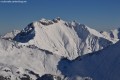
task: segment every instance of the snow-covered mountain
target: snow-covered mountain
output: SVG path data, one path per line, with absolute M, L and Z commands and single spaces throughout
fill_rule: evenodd
M 22 45 L 34 45 L 40 48 L 41 49 L 47 50 L 53 53 L 62 56 L 70 58 L 68 59 L 73 59 L 80 55 L 83 55 L 92 52 L 97 51 L 106 47 L 111 44 L 112 44 L 112 42 L 108 40 L 101 34 L 97 31 L 86 26 L 86 25 L 78 23 L 74 21 L 70 23 L 71 22 L 68 22 L 64 21 L 59 18 L 52 20 L 40 19 L 42 20 L 38 21 L 31 23 L 18 34 L 15 36 L 14 41 L 16 41 L 20 43 Z
M 66 76 L 66 77 L 70 77 L 70 78 L 78 76 L 82 76 L 82 77 L 86 76 L 90 77 L 94 80 L 119 80 L 120 78 L 119 73 L 120 75 L 120 69 L 119 71 L 120 65 L 120 48 L 119 50 L 120 46 L 120 41 L 117 42 L 117 43 L 106 48 L 102 50 L 95 52 L 91 54 L 89 54 L 79 57 L 74 60 L 70 61 L 71 60 L 65 59 L 65 58 L 60 61 L 58 67 L 62 72 L 62 74 Z
M 5 34 L 6 35 L 1 36 L 1 38 L 8 40 L 13 40 L 14 37 L 19 33 L 21 32 L 18 30 L 14 30 L 10 32 Z
M 49 20 L 43 19 L 31 23 L 21 31 L 15 30 L 3 36 L 1 36 L 0 41 L 0 79 L 5 80 L 3 79 L 20 80 L 45 80 L 47 79 L 43 77 L 47 77 L 56 80 L 57 77 L 57 79 L 66 80 L 84 80 L 86 79 L 91 80 L 91 76 L 87 75 L 83 76 L 81 75 L 70 77 L 65 77 L 67 73 L 63 74 L 63 73 L 60 67 L 61 67 L 60 62 L 62 62 L 62 59 L 66 58 L 70 60 L 76 59 L 78 56 L 82 56 L 87 54 L 91 56 L 93 54 L 91 52 L 94 52 L 105 48 L 109 46 L 114 43 L 111 39 L 104 37 L 106 36 L 97 31 L 75 21 L 71 22 L 67 22 L 60 19 L 61 18 L 55 18 L 57 19 Z M 70 69 L 69 68 L 65 70 L 65 71 Z M 87 53 L 91 53 L 91 54 L 89 54 Z M 61 63 L 64 64 L 64 63 L 65 62 Z M 74 65 L 73 68 L 74 70 Z
M 33 45 L 25 46 L 19 46 L 16 42 L 12 42 L 2 39 L 0 39 L 0 75 L 2 75 L 2 76 L 10 78 L 12 80 L 16 80 L 17 77 L 17 80 L 23 80 L 20 78 L 32 78 L 32 80 L 35 80 L 41 76 L 45 74 L 52 74 L 56 75 L 60 74 L 58 70 L 57 69 L 57 65 L 59 61 L 61 58 L 61 56 L 56 55 L 48 51 L 44 50 L 41 49 Z
M 104 36 L 105 36 L 106 39 L 108 39 L 114 43 L 117 43 L 115 42 L 119 41 L 120 37 L 120 28 L 116 29 L 115 29 L 108 32 L 104 31 L 99 32 Z

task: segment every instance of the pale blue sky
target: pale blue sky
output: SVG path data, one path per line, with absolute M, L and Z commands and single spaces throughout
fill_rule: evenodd
M 79 22 L 87 25 L 90 26 L 90 27 L 100 31 L 101 30 L 108 30 L 120 27 L 120 0 L 27 0 L 27 3 L 22 4 L 16 3 L 18 4 L 12 4 L 0 3 L 0 34 L 5 33 L 14 29 L 20 29 L 24 28 L 27 24 L 33 21 L 39 20 L 39 19 L 43 18 L 52 19 L 59 16 L 60 17 L 64 20 L 69 21 L 76 20 Z

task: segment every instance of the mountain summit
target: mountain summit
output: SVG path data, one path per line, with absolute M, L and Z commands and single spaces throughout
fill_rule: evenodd
M 40 20 L 35 22 L 30 23 L 30 24 L 19 33 L 15 36 L 14 40 L 24 45 L 34 45 L 40 48 L 41 49 L 47 50 L 55 54 L 56 54 L 73 59 L 77 57 L 79 55 L 83 55 L 92 52 L 97 51 L 106 47 L 111 44 L 112 44 L 112 42 L 108 40 L 101 34 L 97 31 L 86 26 L 86 25 L 75 22 L 76 21 L 71 22 L 67 22 L 62 20 L 63 19 L 57 18 L 52 20 L 48 20 L 43 18 L 43 19 Z

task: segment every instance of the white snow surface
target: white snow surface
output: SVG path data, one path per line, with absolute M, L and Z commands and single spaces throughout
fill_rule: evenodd
M 1 68 L 0 69 L 0 73 L 4 75 L 4 74 L 8 76 L 9 75 L 16 76 L 13 78 L 17 79 L 15 78 L 21 75 L 22 77 L 24 74 L 28 74 L 30 76 L 32 75 L 33 80 L 36 80 L 37 77 L 29 73 L 29 71 L 33 71 L 35 73 L 40 75 L 38 76 L 42 76 L 44 74 L 52 74 L 56 75 L 57 74 L 58 76 L 59 72 L 58 70 L 57 72 L 57 67 L 56 69 L 59 60 L 60 60 L 61 57 L 57 55 L 53 54 L 47 51 L 42 50 L 34 46 L 30 46 L 26 47 L 27 46 L 20 46 L 16 44 L 18 43 L 8 41 L 1 39 L 0 40 L 0 67 L 3 67 Z M 10 70 L 10 72 L 7 72 L 3 70 L 6 66 L 7 70 Z M 17 72 L 19 71 L 20 73 L 18 74 Z M 15 79 L 10 79 L 13 80 Z
M 79 64 L 77 60 L 76 59 L 78 56 L 83 56 L 87 54 L 87 56 L 89 52 L 91 56 L 94 53 L 91 53 L 105 48 L 109 46 L 115 42 L 108 38 L 104 35 L 95 30 L 90 28 L 83 24 L 81 24 L 75 21 L 71 22 L 67 22 L 60 19 L 61 18 L 57 18 L 53 20 L 42 19 L 31 23 L 21 31 L 17 31 L 15 30 L 9 33 L 8 33 L 0 38 L 0 76 L 6 77 L 11 79 L 12 80 L 22 80 L 22 78 L 31 78 L 31 80 L 35 80 L 40 77 L 46 74 L 49 74 L 59 76 L 62 78 L 67 75 L 67 77 L 63 80 L 92 80 L 91 77 L 94 80 L 94 77 L 90 75 L 82 75 L 78 72 L 82 69 L 84 74 L 84 69 L 82 68 L 86 67 L 90 66 L 85 63 L 87 62 L 83 63 L 81 61 L 80 66 L 81 68 L 77 71 L 77 69 L 80 67 L 76 67 L 72 65 L 74 64 L 79 66 Z M 61 71 L 60 64 L 61 60 L 65 58 L 66 58 L 70 60 L 74 60 L 75 59 L 75 63 L 69 65 L 71 66 L 63 71 L 69 70 L 67 71 L 71 73 L 69 74 L 74 76 L 69 76 L 67 73 L 63 74 L 62 69 Z M 72 69 L 69 68 L 72 67 L 74 71 L 72 73 Z M 101 59 L 104 59 L 103 55 L 102 57 L 101 55 Z M 89 62 L 88 58 L 85 60 Z M 85 73 L 89 73 L 88 71 Z M 61 63 L 64 64 L 64 63 L 65 62 Z M 66 65 L 68 64 L 69 66 L 68 62 Z

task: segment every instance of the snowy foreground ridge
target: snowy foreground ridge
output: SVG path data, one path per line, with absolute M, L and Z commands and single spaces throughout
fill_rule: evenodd
M 59 18 L 57 18 L 52 20 L 42 19 L 38 21 L 33 22 L 27 25 L 23 30 L 19 31 L 20 30 L 15 30 L 4 35 L 0 37 L 0 80 L 118 80 L 120 79 L 119 75 L 120 73 L 119 69 L 120 65 L 119 66 L 120 61 L 119 59 L 120 49 L 119 51 L 120 44 L 119 40 L 120 36 L 120 29 L 110 30 L 112 31 L 107 32 L 103 31 L 99 32 L 75 21 L 69 22 L 64 21 Z

